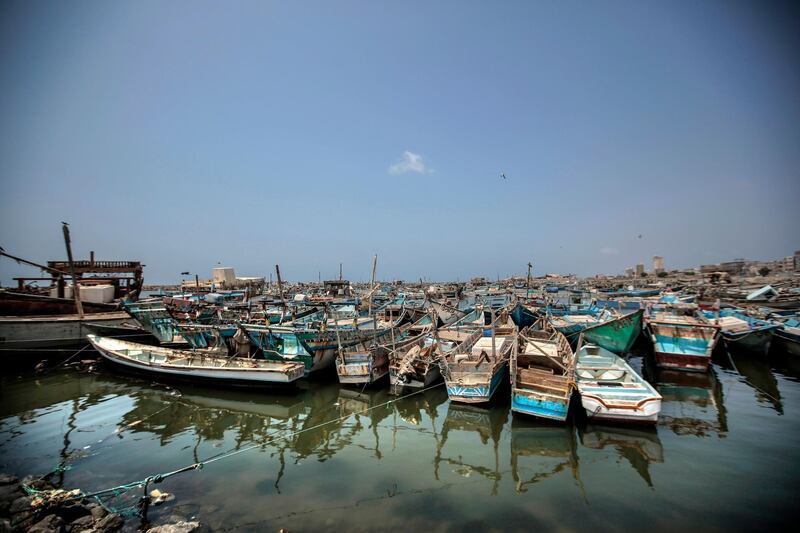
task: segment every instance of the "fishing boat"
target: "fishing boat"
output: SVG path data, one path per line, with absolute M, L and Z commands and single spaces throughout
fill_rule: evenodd
M 640 334 L 642 327 L 642 319 L 644 311 L 641 309 L 632 313 L 623 314 L 604 322 L 589 326 L 583 330 L 583 336 L 585 341 L 617 353 L 624 353 L 629 351 Z
M 650 424 L 656 424 L 661 407 L 661 396 L 653 387 L 633 370 L 624 360 L 613 353 L 594 344 L 583 344 L 578 351 L 576 369 L 576 381 L 582 404 L 588 418 L 595 421 L 607 421 Z
M 405 345 L 415 337 L 423 335 L 431 328 L 429 315 L 425 315 L 415 324 L 408 323 L 395 327 L 405 320 L 405 313 L 395 318 L 394 323 L 385 322 L 389 329 L 384 330 L 380 336 L 346 349 L 339 350 L 336 357 L 336 369 L 340 384 L 347 384 L 367 385 L 377 382 L 389 374 L 390 358 L 391 353 L 399 345 Z M 423 321 L 428 325 L 418 325 Z
M 131 322 L 130 317 L 124 312 L 119 311 L 103 313 L 87 313 L 82 316 L 76 313 L 70 314 L 30 316 L 0 316 L 0 351 L 17 352 L 21 353 L 30 350 L 53 350 L 79 348 L 86 345 L 86 335 L 92 332 L 89 325 L 100 326 L 122 326 Z
M 789 354 L 796 356 L 800 355 L 800 321 L 795 318 L 789 318 L 781 323 L 781 327 L 775 330 L 775 338 L 780 346 Z
M 780 325 L 773 322 L 758 319 L 750 316 L 740 309 L 723 309 L 718 312 L 707 310 L 702 312 L 704 317 L 711 323 L 720 328 L 722 337 L 727 346 L 763 355 L 768 353 L 771 342 L 776 330 L 780 329 Z
M 574 343 L 576 342 L 581 332 L 592 326 L 599 325 L 614 319 L 617 315 L 606 309 L 593 306 L 588 307 L 572 308 L 563 309 L 548 307 L 546 313 L 552 326 L 567 337 L 567 339 Z
M 719 328 L 713 326 L 693 315 L 680 314 L 670 310 L 654 311 L 646 320 L 654 350 L 654 357 L 657 365 L 661 368 L 687 371 L 704 372 L 708 371 L 713 351 L 719 337 Z
M 304 376 L 304 364 L 297 362 L 278 362 L 243 358 L 220 356 L 210 352 L 182 350 L 147 345 L 93 335 L 87 335 L 87 339 L 103 358 L 127 369 L 164 377 L 179 378 L 194 380 L 201 379 L 221 384 L 238 385 L 259 385 L 291 383 Z
M 343 328 L 341 323 L 332 328 L 311 328 L 287 326 L 275 326 L 249 323 L 241 325 L 253 343 L 261 349 L 266 359 L 276 361 L 299 361 L 305 365 L 307 375 L 324 370 L 333 366 L 337 350 L 352 347 L 377 336 L 386 335 L 386 330 L 361 329 L 351 327 Z
M 170 314 L 165 305 L 161 299 L 151 299 L 135 302 L 123 302 L 123 309 L 145 329 L 158 339 L 162 343 L 170 343 L 182 338 L 178 334 L 175 327 L 176 321 Z
M 489 332 L 463 343 L 456 349 L 446 354 L 441 355 L 442 369 L 450 401 L 470 403 L 488 402 L 506 375 L 509 360 L 516 343 L 517 329 L 505 311 L 490 325 Z
M 574 374 L 575 360 L 573 351 L 564 335 L 551 327 L 542 319 L 537 324 L 521 332 L 517 349 L 512 352 L 510 363 L 511 385 L 511 408 L 513 412 L 562 421 L 566 420 L 574 387 Z
M 440 356 L 449 353 L 457 348 L 461 343 L 472 342 L 482 335 L 482 328 L 466 325 L 453 325 L 438 330 L 434 333 L 425 331 L 402 342 L 393 347 L 389 357 L 390 361 L 390 383 L 394 389 L 407 388 L 421 388 L 430 386 L 441 379 Z M 437 317 L 430 324 L 439 323 Z
M 512 319 L 517 327 L 521 330 L 534 324 L 539 317 L 539 313 L 524 304 L 520 301 L 517 301 L 510 313 Z

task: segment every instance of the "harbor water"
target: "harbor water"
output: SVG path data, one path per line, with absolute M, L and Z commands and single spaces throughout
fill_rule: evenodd
M 640 529 L 670 531 L 700 527 L 705 531 L 766 530 L 784 525 L 794 507 L 800 470 L 800 363 L 779 353 L 766 359 L 717 351 L 712 373 L 653 372 L 649 358 L 632 356 L 629 361 L 655 384 L 664 399 L 659 423 L 653 428 L 601 425 L 574 415 L 566 425 L 542 423 L 510 412 L 507 385 L 488 409 L 451 403 L 442 385 L 408 396 L 391 396 L 387 387 L 364 390 L 340 387 L 334 377 L 302 382 L 299 390 L 276 392 L 214 389 L 124 376 L 107 365 L 68 367 L 38 376 L 28 371 L 3 375 L 0 395 L 0 470 L 21 476 L 47 473 L 62 465 L 51 479 L 64 488 L 79 488 L 87 492 L 128 483 L 237 450 L 243 451 L 162 481 L 155 487 L 175 498 L 149 511 L 152 522 L 177 517 L 198 520 L 214 531 L 323 531 L 631 530 Z M 142 494 L 139 488 L 108 503 L 122 509 Z

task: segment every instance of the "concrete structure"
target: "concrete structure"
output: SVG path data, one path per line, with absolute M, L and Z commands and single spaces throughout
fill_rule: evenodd
M 658 274 L 664 271 L 664 261 L 663 257 L 659 256 L 654 256 L 652 260 L 653 262 L 653 273 Z
M 633 277 L 634 275 L 634 269 L 632 268 L 627 268 L 625 271 L 625 276 L 628 277 Z
M 233 267 L 219 267 L 212 269 L 212 279 L 215 285 L 221 288 L 230 287 L 234 286 L 236 283 L 236 278 Z
M 744 275 L 747 262 L 745 259 L 736 259 L 732 261 L 720 263 L 718 267 L 718 271 L 722 272 L 726 272 L 732 275 Z
M 645 272 L 644 265 L 642 264 L 637 264 L 635 268 L 635 273 L 637 277 L 641 277 Z

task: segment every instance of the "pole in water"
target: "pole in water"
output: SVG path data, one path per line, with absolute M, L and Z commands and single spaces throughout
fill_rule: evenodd
M 73 295 L 76 307 L 80 320 L 83 320 L 84 314 L 79 292 L 79 284 L 75 272 L 73 257 L 71 247 L 70 233 L 68 224 L 62 221 L 62 227 L 65 243 L 70 271 L 70 275 L 72 279 L 73 287 Z

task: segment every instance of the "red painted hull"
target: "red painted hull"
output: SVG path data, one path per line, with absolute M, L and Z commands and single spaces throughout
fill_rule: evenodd
M 711 358 L 707 356 L 701 356 L 667 353 L 659 352 L 655 352 L 655 358 L 657 366 L 661 368 L 687 371 L 698 372 L 707 372 L 709 367 Z

